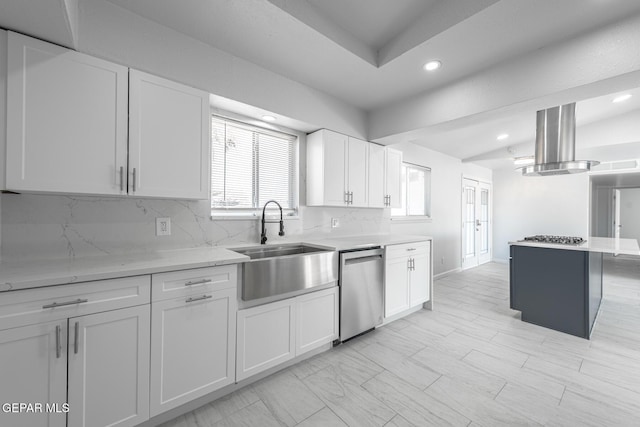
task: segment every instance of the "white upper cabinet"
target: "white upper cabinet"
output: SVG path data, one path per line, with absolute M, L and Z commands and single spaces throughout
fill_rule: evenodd
M 368 184 L 369 196 L 369 207 L 384 208 L 387 202 L 385 187 L 385 164 L 386 150 L 383 146 L 375 144 L 370 144 L 369 149 L 369 180 Z
M 385 193 L 387 206 L 393 208 L 400 208 L 402 205 L 401 195 L 402 191 L 401 178 L 401 172 L 403 157 L 403 155 L 401 151 L 386 147 L 385 150 Z
M 113 195 L 121 194 L 126 185 L 121 180 L 120 170 L 127 171 L 127 68 L 119 65 L 11 32 L 8 35 L 7 119 L 6 185 L 8 190 Z
M 347 206 L 346 174 L 347 160 L 347 152 L 348 136 L 324 129 L 307 136 L 307 206 Z
M 343 135 L 329 130 L 323 129 L 307 136 L 307 206 L 343 206 L 368 207 L 368 142 Z
M 370 144 L 366 141 L 350 137 L 348 139 L 348 159 L 347 166 L 348 176 L 347 187 L 349 194 L 350 201 L 349 205 L 355 207 L 368 207 L 368 152 Z
M 131 70 L 129 89 L 129 192 L 135 196 L 195 199 L 207 199 L 209 195 L 209 180 L 210 158 L 209 154 L 210 122 L 209 96 L 206 92 L 135 70 Z
M 369 144 L 369 177 L 368 181 L 369 189 L 369 207 L 376 207 L 381 208 L 388 207 L 397 208 L 401 207 L 401 176 L 402 152 L 397 150 L 375 144 Z
M 15 191 L 77 194 L 116 195 L 180 199 L 208 199 L 210 159 L 209 153 L 210 127 L 209 95 L 205 92 L 58 46 L 18 34 L 8 32 L 6 189 Z

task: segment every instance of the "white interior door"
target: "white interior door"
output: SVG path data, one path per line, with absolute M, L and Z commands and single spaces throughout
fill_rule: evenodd
M 622 227 L 621 222 L 621 211 L 620 207 L 621 207 L 620 203 L 621 197 L 621 190 L 615 188 L 614 193 L 614 217 L 613 230 L 613 234 L 615 238 L 620 238 L 621 228 Z
M 491 191 L 490 184 L 479 182 L 475 180 L 464 178 L 462 190 L 462 269 L 474 267 L 491 260 Z

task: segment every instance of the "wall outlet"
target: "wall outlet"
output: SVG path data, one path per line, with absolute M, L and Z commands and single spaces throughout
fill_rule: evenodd
M 340 218 L 331 218 L 331 228 L 338 228 L 340 226 L 339 219 Z
M 172 235 L 171 234 L 171 219 L 167 217 L 168 218 L 156 218 L 156 236 Z

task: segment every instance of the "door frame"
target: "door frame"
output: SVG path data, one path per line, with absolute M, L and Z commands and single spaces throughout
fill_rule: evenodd
M 461 270 L 472 268 L 492 261 L 493 245 L 492 231 L 493 227 L 493 210 L 492 206 L 493 198 L 493 194 L 492 183 L 463 175 L 461 182 L 460 213 L 461 211 L 461 233 L 460 238 Z M 465 203 L 465 187 L 473 186 L 475 190 L 475 202 L 474 223 L 478 225 L 480 212 L 482 190 L 488 190 L 488 216 L 487 225 L 488 249 L 485 254 L 481 254 L 480 249 L 480 230 L 476 227 L 475 240 L 475 262 L 465 264 Z

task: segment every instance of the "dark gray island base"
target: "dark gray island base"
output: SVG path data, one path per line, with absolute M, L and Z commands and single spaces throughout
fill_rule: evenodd
M 522 311 L 521 319 L 527 322 L 584 338 L 589 339 L 602 300 L 602 273 L 603 253 L 578 250 L 567 250 L 560 248 L 538 247 L 510 245 L 510 305 L 512 309 Z

